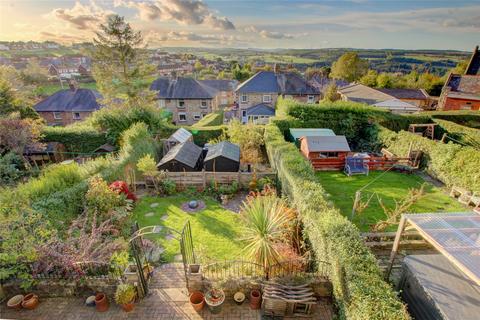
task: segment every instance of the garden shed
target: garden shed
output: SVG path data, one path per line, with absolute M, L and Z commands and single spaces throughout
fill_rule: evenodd
M 351 150 L 345 136 L 308 136 L 300 138 L 300 149 L 303 155 L 309 159 L 315 170 L 334 170 L 343 169 L 345 164 L 345 158 Z
M 169 150 L 168 152 L 161 160 L 157 165 L 157 170 L 167 170 L 171 172 L 196 171 L 200 171 L 202 166 L 202 148 L 189 141 L 181 144 L 178 144 Z
M 164 140 L 163 147 L 164 156 L 173 146 L 184 143 L 188 141 L 193 142 L 193 137 L 192 133 L 187 130 L 183 128 L 180 128 L 174 132 L 168 139 Z
M 206 171 L 225 172 L 238 172 L 240 164 L 240 147 L 237 145 L 227 141 L 222 141 L 222 142 L 209 146 L 206 156 L 204 160 L 204 167 Z
M 291 140 L 294 141 L 297 146 L 299 147 L 300 143 L 299 141 L 301 137 L 312 136 L 335 136 L 335 134 L 332 129 L 318 128 L 291 128 L 290 130 L 289 128 L 290 136 Z

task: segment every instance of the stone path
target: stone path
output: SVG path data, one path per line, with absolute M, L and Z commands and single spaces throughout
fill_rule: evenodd
M 108 311 L 103 313 L 96 312 L 94 307 L 85 307 L 83 298 L 50 298 L 42 300 L 37 309 L 33 310 L 24 310 L 18 311 L 6 309 L 6 303 L 2 303 L 0 307 L 0 319 L 19 319 L 52 320 L 56 319 L 69 320 L 99 320 L 134 319 L 138 320 L 147 319 L 233 319 L 253 320 L 261 319 L 260 312 L 256 310 L 251 310 L 246 302 L 240 307 L 231 302 L 225 302 L 221 313 L 213 315 L 205 308 L 198 314 L 190 305 L 185 284 L 184 272 L 182 264 L 173 263 L 164 265 L 156 269 L 153 277 L 149 286 L 150 292 L 146 298 L 136 304 L 133 312 L 125 313 L 110 297 L 110 307 Z M 314 315 L 311 319 L 323 319 L 328 320 L 332 319 L 332 312 L 331 305 L 327 303 L 321 303 L 317 308 Z

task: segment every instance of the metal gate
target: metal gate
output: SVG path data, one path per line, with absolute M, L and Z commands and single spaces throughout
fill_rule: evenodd
M 131 238 L 130 245 L 135 262 L 138 276 L 140 280 L 139 284 L 144 297 L 148 294 L 148 286 L 147 279 L 145 279 L 145 275 L 143 271 L 143 267 L 147 265 L 148 261 L 147 261 L 143 246 L 143 237 L 141 236 Z M 138 232 L 139 228 L 138 224 L 136 221 L 132 227 L 132 234 L 134 235 Z
M 198 263 L 195 255 L 192 236 L 190 223 L 191 222 L 187 221 L 181 231 L 180 236 L 180 247 L 184 269 L 187 288 L 189 287 L 187 274 L 189 265 Z

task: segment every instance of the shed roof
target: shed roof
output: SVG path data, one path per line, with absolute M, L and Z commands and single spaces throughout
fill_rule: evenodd
M 379 91 L 392 96 L 398 99 L 409 99 L 420 100 L 424 100 L 428 99 L 427 93 L 420 89 L 408 89 L 386 88 L 382 88 L 380 89 L 376 89 Z
M 345 136 L 308 136 L 301 138 L 301 141 L 306 141 L 309 152 L 349 152 L 351 151 Z
M 102 107 L 97 101 L 103 97 L 95 90 L 82 88 L 78 88 L 74 90 L 70 89 L 60 90 L 35 105 L 34 108 L 37 112 L 64 112 L 69 111 L 86 112 L 98 110 Z
M 169 140 L 174 140 L 180 143 L 183 143 L 189 141 L 189 140 L 192 136 L 192 133 L 187 130 L 183 128 L 178 128 L 169 138 Z
M 397 99 L 391 99 L 385 101 L 373 104 L 373 106 L 374 106 L 387 109 L 393 111 L 398 111 L 402 110 L 406 111 L 413 112 L 421 111 L 422 109 L 418 108 L 417 106 L 413 105 L 401 100 Z
M 390 95 L 369 87 L 362 84 L 354 84 L 347 86 L 337 90 L 350 101 L 369 104 L 370 105 L 381 102 L 389 100 L 394 99 L 394 97 Z
M 187 142 L 180 144 L 176 145 L 168 151 L 168 152 L 161 160 L 157 165 L 158 167 L 172 160 L 175 160 L 184 164 L 192 168 L 195 167 L 202 152 L 203 149 L 191 142 L 187 141 Z
M 247 116 L 265 115 L 268 116 L 275 116 L 275 109 L 268 105 L 263 103 L 260 103 L 260 104 L 250 107 L 246 109 Z
M 160 77 L 153 82 L 150 89 L 154 91 L 158 91 L 158 98 L 173 99 L 211 99 L 217 94 L 218 90 L 191 78 L 177 77 L 179 78 L 164 77 Z
M 208 151 L 206 156 L 204 160 L 206 161 L 222 156 L 228 159 L 239 162 L 240 160 L 240 147 L 237 145 L 227 141 L 223 141 L 208 147 Z
M 335 136 L 335 134 L 332 129 L 314 128 L 290 128 L 290 131 L 289 129 L 291 135 L 295 140 L 300 138 L 304 136 Z

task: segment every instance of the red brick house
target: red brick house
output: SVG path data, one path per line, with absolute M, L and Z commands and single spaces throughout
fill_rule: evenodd
M 464 74 L 462 75 L 452 73 L 449 75 L 441 93 L 438 106 L 438 110 L 480 110 L 480 53 L 478 45 L 474 51 Z

